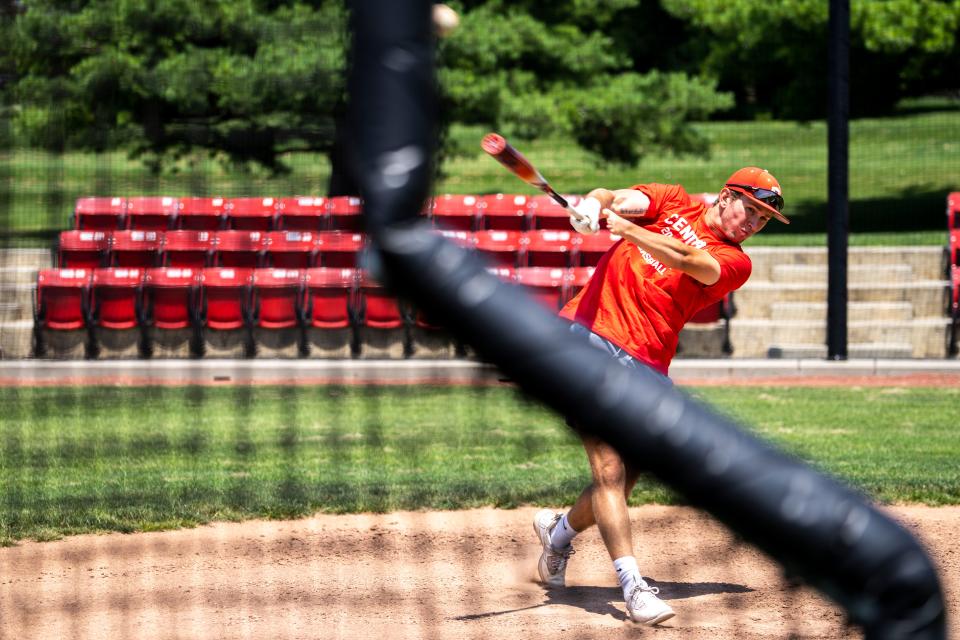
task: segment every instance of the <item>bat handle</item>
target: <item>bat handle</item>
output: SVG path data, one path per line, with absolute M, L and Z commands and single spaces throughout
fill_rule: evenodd
M 564 198 L 548 185 L 546 185 L 544 191 L 556 202 L 563 207 L 574 216 L 577 220 L 583 222 L 587 219 L 581 214 Z

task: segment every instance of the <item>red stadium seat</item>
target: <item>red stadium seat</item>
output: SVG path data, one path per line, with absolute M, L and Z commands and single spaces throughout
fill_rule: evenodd
M 89 309 L 89 293 L 92 274 L 91 269 L 41 269 L 38 273 L 36 296 L 37 323 L 42 328 L 56 330 L 75 330 L 86 327 Z
M 358 286 L 358 321 L 363 326 L 378 329 L 395 329 L 403 327 L 404 319 L 398 299 L 384 289 L 382 285 L 373 280 L 369 273 L 361 270 L 359 277 Z
M 486 271 L 494 275 L 499 279 L 503 281 L 512 283 L 514 282 L 517 269 L 512 267 L 498 266 L 488 267 Z
M 560 269 L 544 267 L 528 267 L 517 269 L 514 275 L 514 282 L 522 287 L 537 301 L 552 311 L 558 311 L 563 303 L 566 294 L 565 287 L 567 283 L 567 273 L 565 269 Z
M 110 265 L 116 267 L 139 268 L 150 268 L 158 265 L 162 238 L 163 234 L 157 231 L 143 230 L 125 230 L 112 232 L 110 246 Z
M 960 265 L 960 228 L 950 230 L 948 238 L 949 265 Z
M 481 227 L 487 229 L 511 230 L 522 231 L 529 229 L 527 197 L 523 195 L 497 194 L 480 196 L 478 200 Z
M 268 231 L 274 228 L 277 211 L 277 204 L 274 198 L 258 198 L 235 198 L 229 201 L 229 205 L 226 211 L 228 228 L 236 230 L 259 231 Z
M 362 200 L 355 196 L 337 196 L 329 199 L 328 218 L 328 229 L 347 232 L 359 232 L 363 231 L 362 218 Z
M 619 237 L 614 237 L 606 229 L 601 229 L 598 233 L 589 235 L 575 234 L 573 245 L 576 251 L 576 256 L 574 259 L 575 266 L 596 266 L 600 259 L 619 239 Z
M 220 197 L 192 197 L 180 199 L 181 204 L 177 219 L 177 227 L 181 229 L 196 230 L 206 230 L 210 231 L 222 229 L 225 222 L 227 201 Z
M 571 267 L 575 232 L 568 230 L 539 229 L 525 234 L 526 253 L 528 266 L 536 266 L 562 268 Z
M 315 266 L 317 250 L 316 242 L 317 237 L 315 232 L 305 231 L 276 231 L 267 233 L 266 244 L 266 251 L 267 263 L 275 268 L 292 269 L 305 269 Z
M 250 269 L 260 267 L 263 261 L 262 259 L 265 248 L 266 233 L 258 231 L 225 230 L 216 233 L 214 262 L 216 266 L 246 268 Z
M 215 244 L 215 235 L 214 231 L 194 230 L 173 230 L 165 233 L 161 245 L 161 264 L 170 267 L 175 267 L 200 269 L 210 265 Z
M 146 270 L 144 282 L 144 323 L 159 329 L 183 329 L 192 326 L 195 321 L 197 311 L 196 304 L 200 279 L 200 270 L 190 268 L 165 267 Z
M 364 234 L 335 231 L 329 231 L 316 234 L 316 245 L 319 252 L 315 262 L 319 266 L 333 268 L 358 268 L 359 256 L 365 242 Z
M 960 266 L 955 264 L 950 267 L 951 283 L 951 292 L 950 315 L 951 319 L 949 335 L 948 355 L 955 356 L 958 354 L 958 333 L 960 333 Z
M 106 266 L 108 257 L 110 236 L 104 231 L 69 230 L 60 232 L 58 242 L 57 263 L 60 268 L 86 268 L 91 269 Z
M 91 315 L 94 325 L 109 329 L 131 329 L 139 326 L 142 297 L 142 285 L 144 277 L 144 270 L 139 268 L 114 267 L 116 268 L 94 269 L 92 283 L 92 311 Z
M 960 229 L 960 192 L 952 192 L 948 195 L 947 204 L 948 230 Z
M 176 220 L 180 207 L 180 201 L 176 198 L 165 196 L 163 197 L 136 197 L 128 198 L 126 212 L 126 225 L 128 229 L 153 230 L 163 231 L 174 228 Z
M 474 232 L 450 229 L 438 229 L 437 232 L 443 237 L 459 246 L 471 249 L 475 249 L 476 234 Z
M 305 271 L 306 303 L 305 314 L 307 325 L 321 329 L 333 329 L 350 327 L 357 275 L 355 269 L 326 268 L 314 268 Z
M 326 228 L 327 222 L 328 200 L 322 197 L 298 197 L 294 198 L 281 198 L 278 203 L 278 228 L 283 230 L 318 231 Z
M 248 323 L 251 302 L 250 298 L 253 269 L 224 267 L 204 268 L 201 273 L 201 323 L 206 327 L 217 330 L 230 330 L 244 328 Z
M 532 228 L 537 229 L 549 229 L 569 231 L 571 227 L 569 220 L 570 213 L 548 195 L 537 195 L 528 199 L 528 213 L 532 219 Z M 570 204 L 575 206 L 582 199 L 578 195 L 563 195 L 564 199 Z
M 95 230 L 114 230 L 123 229 L 126 209 L 126 198 L 114 197 L 85 197 L 77 199 L 74 212 L 74 224 L 76 229 Z
M 488 258 L 492 264 L 511 267 L 521 266 L 524 246 L 522 233 L 518 231 L 494 230 L 477 231 L 474 237 L 473 247 Z
M 434 198 L 430 207 L 430 216 L 433 223 L 438 228 L 468 231 L 475 231 L 478 227 L 478 206 L 477 197 L 472 195 L 452 195 L 448 194 Z
M 280 329 L 296 327 L 300 323 L 303 304 L 303 286 L 304 272 L 297 269 L 264 268 L 255 270 L 253 277 L 253 313 L 254 325 L 266 329 Z

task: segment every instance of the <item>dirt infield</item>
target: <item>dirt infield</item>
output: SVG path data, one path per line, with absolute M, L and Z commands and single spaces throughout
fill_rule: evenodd
M 775 566 L 751 548 L 739 543 L 707 516 L 690 508 L 651 506 L 631 509 L 642 571 L 660 586 L 661 594 L 677 611 L 677 617 L 652 631 L 626 623 L 615 577 L 595 529 L 580 536 L 568 573 L 568 588 L 547 591 L 533 580 L 539 548 L 530 526 L 534 508 L 337 516 L 328 514 L 295 521 L 227 523 L 164 533 L 85 535 L 49 543 L 30 542 L 0 551 L 0 638 L 320 638 L 353 639 L 476 638 L 541 639 L 551 637 L 588 638 L 701 638 L 714 640 L 776 638 L 857 638 L 837 608 L 809 590 L 788 586 Z M 960 508 L 895 507 L 889 511 L 925 542 L 940 567 L 950 609 L 952 637 L 960 637 L 960 553 L 956 547 Z

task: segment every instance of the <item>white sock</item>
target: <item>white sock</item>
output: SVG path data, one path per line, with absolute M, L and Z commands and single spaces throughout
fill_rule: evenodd
M 570 545 L 573 539 L 578 533 L 569 523 L 567 518 L 567 514 L 564 514 L 553 529 L 550 536 L 550 544 L 554 549 L 559 550 L 564 549 Z
M 632 556 L 623 556 L 613 561 L 620 585 L 623 591 L 625 600 L 629 598 L 634 588 L 641 579 L 636 559 Z

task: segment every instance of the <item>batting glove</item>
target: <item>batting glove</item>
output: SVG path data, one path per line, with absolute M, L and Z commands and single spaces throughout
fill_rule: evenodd
M 580 218 L 572 214 L 570 216 L 570 225 L 577 231 L 582 234 L 588 235 L 597 233 L 599 229 L 599 218 L 601 207 L 601 203 L 595 198 L 590 197 L 585 199 L 574 208 L 580 216 Z

